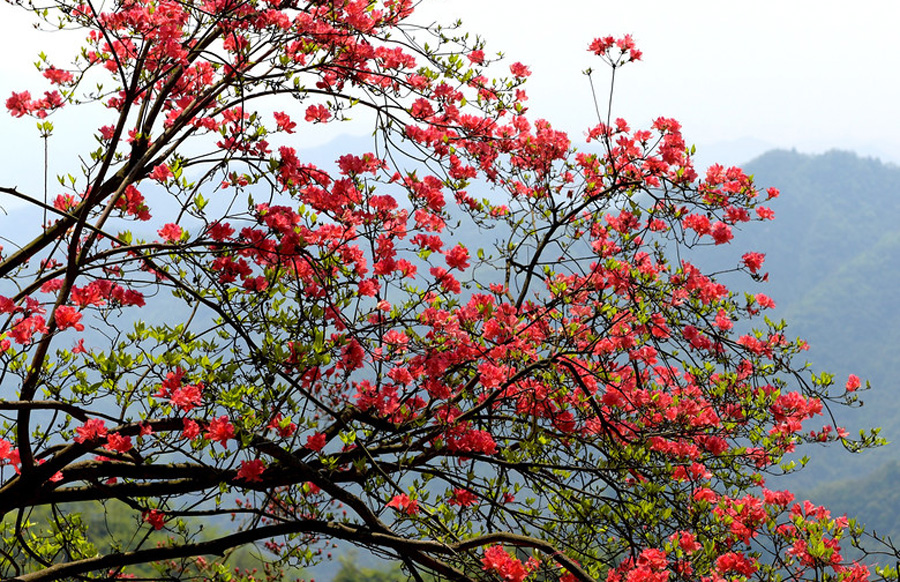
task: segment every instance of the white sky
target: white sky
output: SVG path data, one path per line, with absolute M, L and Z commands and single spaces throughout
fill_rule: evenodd
M 603 68 L 599 60 L 586 51 L 588 42 L 598 36 L 632 34 L 644 54 L 642 62 L 630 64 L 617 74 L 614 114 L 624 117 L 635 127 L 661 115 L 681 120 L 688 142 L 714 148 L 735 140 L 759 142 L 757 147 L 795 147 L 802 151 L 822 151 L 834 148 L 849 149 L 900 162 L 897 110 L 900 104 L 900 4 L 895 0 L 741 0 L 558 0 L 549 3 L 526 0 L 435 0 L 424 3 L 437 14 L 461 17 L 471 30 L 482 31 L 490 44 L 532 67 L 530 90 L 532 111 L 575 132 L 593 121 L 588 82 L 580 72 L 588 67 Z
M 419 20 L 449 21 L 462 17 L 466 29 L 486 37 L 489 52 L 503 51 L 511 62 L 519 60 L 533 68 L 528 87 L 532 117 L 544 117 L 579 141 L 584 128 L 596 122 L 588 83 L 581 70 L 595 68 L 595 80 L 605 100 L 607 69 L 585 49 L 594 36 L 632 34 L 644 54 L 643 61 L 630 64 L 618 73 L 613 115 L 624 117 L 635 127 L 646 126 L 660 114 L 681 120 L 687 141 L 697 145 L 703 161 L 743 162 L 772 147 L 792 147 L 814 153 L 838 147 L 900 163 L 900 137 L 897 130 L 897 109 L 900 103 L 900 3 L 895 0 L 761 0 L 740 2 L 724 0 L 616 0 L 557 0 L 551 3 L 528 0 L 425 0 L 419 8 Z M 66 50 L 80 35 L 35 33 L 29 26 L 29 14 L 0 2 L 0 104 L 15 90 L 28 89 L 39 95 L 46 87 L 32 64 L 42 48 L 64 66 Z M 0 105 L 0 183 L 5 185 L 28 183 L 40 167 L 40 143 L 32 120 L 12 119 Z M 72 136 L 88 136 L 93 128 L 80 116 L 55 119 L 61 137 L 53 144 L 55 161 L 64 162 L 61 152 L 83 151 L 94 144 L 74 141 Z M 75 165 L 54 165 L 53 172 L 71 171 Z

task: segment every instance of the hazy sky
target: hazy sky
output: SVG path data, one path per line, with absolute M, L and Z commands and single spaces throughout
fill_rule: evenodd
M 900 161 L 897 109 L 900 105 L 900 4 L 894 0 L 861 0 L 857 2 L 820 0 L 693 1 L 649 0 L 557 0 L 551 3 L 515 0 L 436 0 L 424 3 L 436 16 L 457 16 L 509 56 L 532 66 L 530 85 L 532 111 L 575 131 L 593 120 L 588 83 L 580 71 L 590 67 L 601 69 L 601 63 L 585 50 L 593 37 L 631 33 L 644 53 L 643 61 L 627 66 L 617 74 L 614 112 L 638 126 L 662 114 L 682 121 L 687 139 L 701 147 L 737 140 L 756 140 L 760 146 L 796 147 L 803 151 L 821 151 L 833 148 L 851 149 Z
M 549 3 L 526 0 L 424 0 L 418 19 L 444 21 L 463 18 L 465 28 L 486 37 L 489 51 L 504 51 L 510 61 L 522 61 L 534 70 L 529 85 L 531 116 L 548 118 L 558 127 L 569 130 L 577 142 L 584 128 L 596 122 L 584 68 L 594 67 L 596 81 L 605 99 L 609 74 L 600 61 L 585 50 L 593 37 L 631 33 L 644 53 L 643 61 L 626 66 L 617 76 L 614 115 L 626 118 L 634 127 L 647 125 L 660 114 L 681 120 L 688 142 L 697 145 L 705 161 L 741 162 L 771 147 L 795 147 L 803 151 L 822 151 L 833 148 L 850 149 L 900 163 L 896 108 L 900 105 L 900 4 L 895 0 L 824 1 L 800 0 L 758 0 L 754 2 L 670 0 L 558 0 Z M 0 97 L 3 102 L 12 90 L 29 89 L 38 95 L 46 88 L 32 65 L 42 48 L 63 65 L 64 47 L 78 37 L 35 33 L 28 25 L 28 13 L 0 2 Z M 9 118 L 3 111 L 0 115 L 0 128 L 6 137 L 0 144 L 0 172 L 21 171 L 24 156 L 40 147 L 33 122 Z M 60 118 L 61 130 L 77 128 L 82 118 Z

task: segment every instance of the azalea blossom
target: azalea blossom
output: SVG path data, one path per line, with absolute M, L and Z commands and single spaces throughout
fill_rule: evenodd
M 243 480 L 250 482 L 262 482 L 262 473 L 264 472 L 266 467 L 264 462 L 258 459 L 240 461 L 242 462 L 237 474 L 237 478 Z
M 224 415 L 211 421 L 207 427 L 206 438 L 220 444 L 227 449 L 228 440 L 235 438 L 234 427 Z
M 103 420 L 94 418 L 88 420 L 81 426 L 76 428 L 76 435 L 73 440 L 78 443 L 83 443 L 90 440 L 106 436 L 107 434 L 107 429 Z
M 409 498 L 408 494 L 401 494 L 393 497 L 385 506 L 396 509 L 398 511 L 411 515 L 416 515 L 419 511 L 418 501 Z

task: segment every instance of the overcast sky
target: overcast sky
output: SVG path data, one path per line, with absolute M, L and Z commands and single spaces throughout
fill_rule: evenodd
M 522 61 L 534 71 L 528 85 L 532 117 L 545 117 L 579 141 L 584 128 L 596 122 L 588 83 L 582 71 L 591 66 L 604 97 L 609 77 L 601 62 L 585 50 L 593 37 L 631 33 L 644 53 L 643 61 L 626 66 L 617 76 L 613 115 L 624 117 L 635 127 L 647 125 L 660 114 L 681 120 L 687 141 L 697 145 L 703 161 L 742 162 L 772 147 L 792 147 L 812 153 L 840 147 L 900 163 L 897 109 L 900 104 L 900 2 L 893 0 L 824 1 L 820 0 L 693 1 L 649 0 L 558 0 L 549 3 L 526 0 L 424 0 L 418 18 L 446 22 L 461 17 L 465 28 L 487 38 L 489 52 L 504 51 L 510 62 Z M 39 95 L 46 87 L 32 66 L 42 48 L 64 65 L 65 47 L 78 37 L 35 33 L 28 25 L 28 13 L 0 2 L 0 98 L 4 101 L 11 91 L 27 89 Z M 28 181 L 7 177 L 39 160 L 40 144 L 32 121 L 13 119 L 0 113 L 0 168 L 4 183 Z M 60 134 L 85 120 L 60 118 Z M 53 144 L 56 152 L 78 144 Z M 69 135 L 85 135 L 85 131 L 69 131 Z

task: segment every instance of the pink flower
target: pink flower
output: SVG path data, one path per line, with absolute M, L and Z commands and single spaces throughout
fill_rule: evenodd
M 43 76 L 54 84 L 58 85 L 71 83 L 74 79 L 74 76 L 69 71 L 61 70 L 52 66 L 43 72 Z
M 853 392 L 857 390 L 861 385 L 861 381 L 859 377 L 854 374 L 850 374 L 847 381 L 846 386 L 846 392 Z
M 107 125 L 99 128 L 100 135 L 102 140 L 110 140 L 114 137 L 115 133 L 115 126 L 111 125 Z
M 13 117 L 21 117 L 29 113 L 35 109 L 35 105 L 28 91 L 24 91 L 20 93 L 13 92 L 6 102 L 6 106 Z
M 260 482 L 263 480 L 260 476 L 265 470 L 266 467 L 264 462 L 258 459 L 247 461 L 242 461 L 241 466 L 237 474 L 237 478 L 250 482 Z
M 173 223 L 168 223 L 158 230 L 159 236 L 168 242 L 176 242 L 182 238 L 182 231 L 181 227 Z
M 519 78 L 524 78 L 530 76 L 531 72 L 529 68 L 520 62 L 517 62 L 510 65 L 510 71 L 514 77 Z
M 715 319 L 715 323 L 717 327 L 722 330 L 726 331 L 732 328 L 733 324 L 730 318 L 724 309 L 720 309 L 717 314 Z
M 763 308 L 775 308 L 775 302 L 770 298 L 766 294 L 759 293 L 755 295 L 756 302 Z
M 80 322 L 82 314 L 73 307 L 64 305 L 57 308 L 54 314 L 54 318 L 57 325 L 60 330 L 64 330 L 69 328 L 73 328 L 77 331 L 82 331 L 86 328 Z
M 478 65 L 482 64 L 484 62 L 485 56 L 484 52 L 481 50 L 474 50 L 467 55 L 468 60 L 472 63 Z
M 385 343 L 396 348 L 401 351 L 406 349 L 410 338 L 403 332 L 395 329 L 390 329 L 383 337 Z

